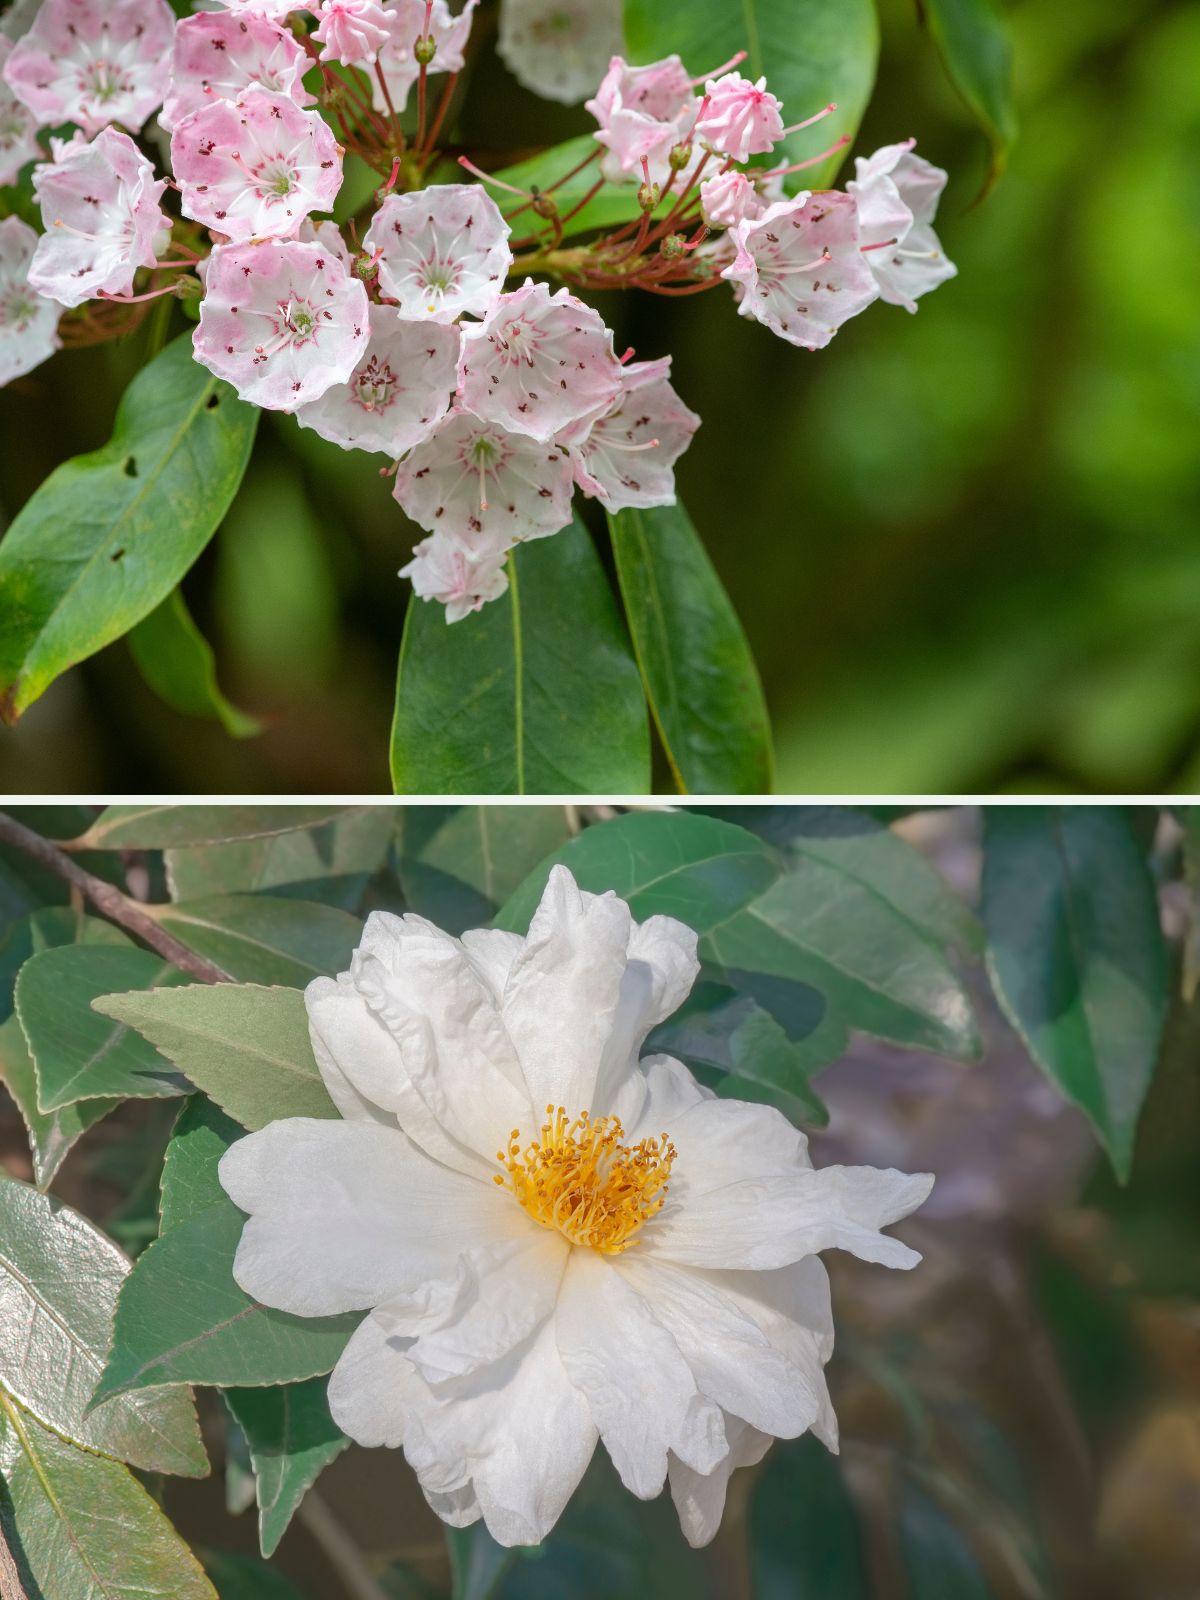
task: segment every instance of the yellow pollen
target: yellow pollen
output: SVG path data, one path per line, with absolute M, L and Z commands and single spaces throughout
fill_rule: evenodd
M 610 1254 L 621 1253 L 631 1245 L 642 1225 L 664 1207 L 667 1182 L 677 1152 L 666 1134 L 627 1146 L 620 1120 L 614 1116 L 592 1118 L 586 1110 L 569 1123 L 565 1108 L 550 1105 L 538 1139 L 521 1150 L 519 1129 L 511 1132 L 507 1151 L 496 1154 L 508 1177 L 496 1175 L 494 1182 L 510 1189 L 524 1209 L 541 1225 L 556 1229 L 573 1243 Z

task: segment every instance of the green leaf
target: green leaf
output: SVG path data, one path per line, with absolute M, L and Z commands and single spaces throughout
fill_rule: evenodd
M 257 1481 L 260 1545 L 264 1557 L 273 1555 L 303 1497 L 321 1471 L 348 1446 L 350 1442 L 332 1420 L 326 1398 L 327 1378 L 320 1377 L 301 1383 L 270 1387 L 227 1389 L 224 1397 L 246 1437 Z
M 259 414 L 193 359 L 190 336 L 182 335 L 137 375 L 120 404 L 109 444 L 57 467 L 16 517 L 0 546 L 0 610 L 7 622 L 0 634 L 0 713 L 11 723 L 64 671 L 122 635 L 166 598 L 196 559 L 225 514 L 243 475 Z
M 191 1395 L 184 1387 L 163 1387 L 146 1394 L 119 1398 L 88 1410 L 110 1340 L 118 1294 L 130 1271 L 130 1264 L 113 1243 L 78 1214 L 17 1180 L 3 1179 L 0 1190 L 0 1387 L 46 1426 L 79 1445 L 148 1470 L 203 1477 L 208 1469 Z
M 836 1459 L 814 1437 L 775 1443 L 755 1487 L 749 1513 L 749 1549 L 753 1600 L 866 1600 L 871 1595 L 858 1520 Z
M 49 1112 L 79 1100 L 98 1098 L 161 1098 L 186 1093 L 186 1086 L 152 1047 L 122 1026 L 114 1027 L 92 1009 L 92 1001 L 113 991 L 187 983 L 187 977 L 160 956 L 136 948 L 68 946 L 34 955 L 20 971 L 15 990 L 16 1010 L 36 1068 L 39 1109 Z
M 618 576 L 642 678 L 676 788 L 682 794 L 763 794 L 772 789 L 773 761 L 767 711 L 758 674 L 738 618 L 705 549 L 682 505 L 644 510 L 627 509 L 608 517 Z
M 202 1093 L 188 1097 L 177 1119 L 164 1156 L 159 1203 L 160 1235 L 214 1207 L 225 1207 L 228 1202 L 217 1175 L 220 1158 L 233 1142 L 243 1135 L 243 1129 Z
M 112 924 L 69 907 L 47 906 L 20 918 L 8 926 L 0 937 L 0 1021 L 12 1015 L 15 981 L 20 969 L 31 956 L 48 949 L 74 944 L 110 944 L 128 947 L 130 942 L 125 934 Z
M 213 651 L 192 617 L 178 587 L 127 634 L 128 645 L 143 679 L 168 705 L 184 714 L 218 720 L 233 738 L 253 737 L 262 731 L 262 721 L 239 710 L 223 694 L 218 685 Z
M 407 907 L 455 934 L 486 924 L 537 863 L 572 836 L 564 806 L 411 806 L 402 811 L 398 871 Z
M 205 1551 L 203 1557 L 205 1571 L 214 1584 L 220 1600 L 304 1600 L 302 1593 L 283 1574 L 252 1557 L 228 1552 Z
M 458 623 L 447 625 L 441 605 L 411 600 L 400 656 L 391 755 L 393 785 L 398 794 L 487 794 L 646 793 L 650 785 L 648 720 L 637 671 L 613 595 L 587 531 L 578 521 L 558 534 L 520 546 L 509 556 L 509 592 Z
M 240 840 L 260 840 L 315 827 L 347 814 L 356 808 L 336 805 L 198 805 L 152 804 L 148 805 L 115 805 L 107 807 L 78 843 L 92 849 L 174 849 Z
M 176 1225 L 147 1248 L 134 1265 L 118 1300 L 112 1346 L 96 1395 L 98 1399 L 168 1383 L 187 1382 L 225 1387 L 285 1383 L 330 1372 L 362 1316 L 299 1317 L 264 1307 L 243 1292 L 233 1280 L 232 1266 L 245 1218 L 227 1199 Z
M 965 1537 L 942 1511 L 934 1500 L 910 1482 L 903 1489 L 900 1512 L 900 1530 L 904 1561 L 913 1600 L 938 1600 L 951 1595 L 957 1600 L 991 1600 L 992 1591 Z
M 1012 43 L 1009 22 L 993 0 L 919 0 L 924 20 L 950 79 L 987 136 L 991 155 L 983 193 L 987 194 L 1002 174 L 1017 130 L 1012 81 Z
M 748 55 L 739 70 L 753 80 L 766 73 L 769 87 L 783 102 L 786 123 L 806 119 L 833 101 L 839 109 L 814 128 L 793 134 L 775 148 L 771 161 L 809 159 L 844 134 L 855 135 L 873 87 L 879 47 L 878 25 L 872 0 L 740 0 L 693 0 L 685 7 L 672 7 L 659 0 L 623 0 L 629 59 L 642 64 L 676 52 L 695 76 L 711 73 L 741 49 Z M 840 157 L 803 175 L 812 188 L 827 184 L 836 172 Z
M 983 915 L 988 941 L 988 969 L 1001 1005 L 1041 1068 L 1090 1119 L 1122 1181 L 1130 1175 L 1138 1117 L 1155 1069 L 1166 1011 L 1167 963 L 1154 884 L 1124 812 L 1116 806 L 993 806 L 985 809 Z
M 132 1027 L 173 1062 L 190 1082 L 210 1096 L 229 1115 L 248 1129 L 257 1129 L 280 1117 L 297 1116 L 336 1118 L 337 1113 L 321 1079 L 311 1048 L 303 994 L 296 989 L 222 983 L 125 994 L 109 993 L 95 1003 L 96 1012 Z
M 603 152 L 592 134 L 584 134 L 548 149 L 528 159 L 498 171 L 495 178 L 523 190 L 551 190 L 562 221 L 564 239 L 640 218 L 641 212 L 637 200 L 639 181 L 606 182 L 592 198 L 581 204 L 600 177 L 599 159 Z M 526 208 L 512 224 L 515 237 L 549 226 Z M 503 195 L 497 200 L 506 216 L 520 208 L 522 201 Z M 669 194 L 661 203 L 657 215 L 666 215 L 677 196 Z M 592 155 L 591 163 L 565 182 L 558 181 Z M 581 206 L 573 217 L 567 214 Z
M 253 895 L 231 895 L 185 901 L 162 911 L 158 919 L 162 927 L 189 948 L 213 961 L 237 980 L 301 988 L 314 978 L 345 970 L 363 931 L 360 920 L 333 907 L 288 898 Z
M 27 1131 L 35 1180 L 40 1189 L 48 1188 L 73 1145 L 89 1129 L 121 1103 L 117 1098 L 82 1100 L 48 1113 L 42 1112 L 37 1103 L 35 1066 L 18 1019 L 11 1015 L 0 1027 L 0 1076 L 21 1113 Z
M 122 1465 L 71 1446 L 0 1394 L 0 1463 L 10 1502 L 5 1519 L 12 1531 L 17 1558 L 38 1588 L 28 1600 L 144 1600 L 167 1595 L 172 1600 L 214 1600 L 215 1592 L 192 1553 L 152 1498 Z
M 166 851 L 165 862 L 172 898 L 180 902 L 221 893 L 270 891 L 274 896 L 287 896 L 349 908 L 358 906 L 371 876 L 384 865 L 394 833 L 396 815 L 389 807 L 370 807 L 346 812 L 330 822 L 284 834 Z

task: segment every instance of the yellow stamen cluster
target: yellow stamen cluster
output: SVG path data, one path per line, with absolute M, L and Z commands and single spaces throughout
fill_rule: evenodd
M 526 1211 L 541 1225 L 559 1230 L 572 1243 L 614 1255 L 627 1249 L 644 1223 L 664 1207 L 668 1179 L 677 1151 L 666 1134 L 628 1146 L 619 1117 L 609 1116 L 592 1119 L 586 1110 L 569 1123 L 565 1108 L 549 1105 L 539 1140 L 520 1149 L 520 1130 L 512 1130 L 508 1150 L 496 1153 L 508 1176 L 496 1175 L 494 1182 L 509 1188 Z

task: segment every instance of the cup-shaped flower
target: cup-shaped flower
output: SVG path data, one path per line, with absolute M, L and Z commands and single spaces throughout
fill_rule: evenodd
M 684 404 L 669 382 L 670 356 L 655 361 L 629 364 L 622 369 L 622 388 L 611 409 L 589 425 L 581 424 L 577 430 L 567 430 L 557 442 L 570 444 L 576 481 L 584 493 L 602 498 L 606 511 L 670 505 L 676 502 L 673 466 L 689 445 L 701 419 Z
M 451 411 L 401 463 L 395 477 L 393 495 L 409 517 L 428 532 L 438 532 L 456 540 L 472 554 L 503 553 L 516 542 L 554 535 L 571 520 L 572 466 L 566 450 L 538 442 L 462 411 Z
M 759 219 L 748 219 L 730 231 L 737 248 L 736 258 L 721 274 L 735 285 L 740 314 L 758 320 L 789 342 L 809 350 L 826 347 L 841 325 L 879 298 L 878 286 L 861 248 L 855 199 L 836 190 L 802 194 L 770 205 Z
M 0 76 L 0 185 L 14 184 L 22 168 L 29 162 L 39 157 L 38 124 L 36 117 Z M 14 44 L 6 35 L 0 34 L 0 74 Z
M 349 65 L 359 63 L 374 63 L 379 50 L 390 38 L 390 16 L 376 0 L 320 0 L 318 26 L 312 36 L 322 44 L 322 57 Z
M 507 243 L 511 231 L 493 200 L 477 185 L 446 184 L 403 195 L 389 195 L 379 207 L 364 238 L 364 250 L 378 254 L 379 282 L 384 295 L 396 301 L 401 315 L 419 321 L 452 322 L 465 312 L 484 317 L 500 296 L 513 257 Z
M 694 128 L 694 135 L 716 152 L 736 161 L 745 161 L 750 155 L 769 152 L 784 133 L 781 103 L 766 87 L 765 76 L 753 83 L 735 71 L 707 83 L 703 106 Z
M 342 260 L 318 243 L 273 240 L 254 245 L 218 247 L 210 255 L 198 325 L 192 337 L 196 360 L 232 384 L 241 397 L 262 407 L 290 412 L 324 394 L 331 386 L 348 382 L 366 349 L 370 334 L 367 294 L 361 281 L 351 276 Z
M 398 574 L 410 580 L 415 594 L 424 601 L 435 600 L 445 605 L 447 624 L 460 621 L 489 601 L 500 597 L 508 588 L 505 552 L 488 551 L 475 555 L 466 550 L 456 541 L 441 534 L 433 534 L 415 546 L 412 559 Z
M 39 241 L 30 277 L 31 284 L 41 293 L 70 307 L 103 293 L 123 294 L 131 291 L 138 268 L 154 266 L 158 247 L 169 233 L 170 220 L 158 205 L 166 185 L 128 135 L 106 126 L 89 143 L 81 138 L 55 145 L 56 161 L 36 166 L 32 180 L 46 230 Z
M 171 137 L 173 169 L 181 188 L 181 208 L 184 213 L 237 244 L 265 237 L 292 238 L 309 212 L 329 210 L 342 183 L 342 153 L 330 128 L 317 112 L 302 110 L 287 96 L 251 86 L 236 102 L 218 99 L 182 120 Z
M 481 323 L 464 325 L 458 384 L 459 405 L 480 417 L 500 422 L 506 428 L 545 442 L 576 421 L 606 411 L 621 390 L 621 369 L 613 350 L 612 334 L 598 314 L 563 287 L 552 295 L 545 283 L 528 280 L 519 290 L 502 295 Z
M 446 0 L 433 0 L 428 30 L 425 25 L 426 0 L 393 0 L 384 8 L 390 36 L 378 51 L 378 65 L 387 84 L 387 97 L 376 79 L 371 83 L 375 109 L 402 111 L 406 106 L 409 94 L 420 74 L 420 62 L 415 51 L 418 39 L 432 39 L 434 48 L 427 66 L 427 74 L 458 73 L 466 63 L 464 53 L 478 0 L 468 0 L 457 15 L 452 14 Z
M 172 53 L 170 82 L 158 122 L 171 133 L 186 117 L 218 100 L 237 100 L 251 85 L 283 95 L 302 107 L 312 104 L 314 98 L 303 86 L 303 75 L 310 62 L 293 35 L 265 17 L 253 14 L 239 15 L 229 11 L 199 13 L 182 19 L 176 27 Z
M 370 338 L 363 355 L 347 383 L 331 387 L 319 399 L 296 410 L 297 422 L 343 448 L 380 452 L 396 459 L 422 440 L 448 409 L 455 384 L 459 344 L 458 327 L 406 321 L 390 306 L 374 304 L 369 307 Z
M 678 55 L 643 66 L 630 66 L 620 55 L 614 56 L 595 96 L 584 104 L 600 125 L 595 137 L 607 150 L 602 169 L 612 179 L 640 171 L 643 159 L 648 162 L 652 179 L 659 182 L 669 169 L 668 160 L 672 147 L 691 135 L 697 105 L 693 84 Z
M 505 0 L 500 13 L 498 52 L 519 83 L 542 97 L 565 104 L 580 104 L 604 75 L 614 54 L 623 48 L 621 0 Z
M 171 43 L 176 18 L 165 0 L 44 0 L 28 32 L 17 41 L 4 67 L 4 79 L 42 124 L 76 123 L 89 135 L 114 122 L 136 131 L 161 104 L 168 81 Z
M 17 216 L 0 219 L 0 387 L 34 369 L 50 356 L 60 345 L 57 329 L 61 306 L 41 295 L 29 285 L 29 271 L 38 241 L 37 232 Z
M 626 1487 L 643 1499 L 657 1495 L 668 1478 L 687 1538 L 700 1546 L 716 1533 L 732 1468 L 761 1457 L 771 1439 L 812 1431 L 832 1447 L 837 1428 L 822 1370 L 834 1342 L 828 1281 L 817 1252 L 838 1246 L 876 1263 L 909 1268 L 919 1257 L 879 1230 L 920 1206 L 933 1180 L 865 1167 L 812 1169 L 805 1140 L 774 1108 L 714 1097 L 675 1059 L 640 1055 L 648 1032 L 682 1003 L 698 971 L 695 934 L 666 916 L 635 925 L 623 900 L 581 892 L 565 867 L 555 867 L 526 937 L 487 929 L 451 938 L 420 917 L 373 914 L 347 974 L 313 982 L 305 992 L 314 1053 L 342 1120 L 283 1119 L 235 1143 L 220 1161 L 220 1182 L 247 1216 L 233 1275 L 257 1301 L 302 1316 L 367 1312 L 332 1373 L 328 1401 L 337 1424 L 360 1444 L 402 1446 L 433 1509 L 457 1527 L 480 1519 L 502 1545 L 536 1543 L 550 1531 L 602 1439 Z
M 878 283 L 881 298 L 915 313 L 917 299 L 956 275 L 958 269 L 947 259 L 932 225 L 947 178 L 946 172 L 912 153 L 915 139 L 878 149 L 871 157 L 856 159 L 856 177 L 846 187 L 857 202 L 864 255 Z

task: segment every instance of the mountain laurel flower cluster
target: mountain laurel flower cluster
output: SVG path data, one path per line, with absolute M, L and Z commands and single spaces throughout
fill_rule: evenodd
M 833 1450 L 838 1431 L 823 1372 L 834 1345 L 829 1283 L 819 1252 L 837 1247 L 884 1266 L 913 1267 L 917 1254 L 880 1231 L 923 1203 L 933 1179 L 864 1167 L 812 1167 L 804 1137 L 776 1109 L 713 1096 L 674 1058 L 640 1053 L 649 1032 L 682 1004 L 698 973 L 695 934 L 668 916 L 636 924 L 621 898 L 582 892 L 564 866 L 554 867 L 527 936 L 483 929 L 452 938 L 419 916 L 373 913 L 347 973 L 309 984 L 306 1001 L 314 1055 L 341 1120 L 283 1118 L 236 1142 L 221 1159 L 220 1182 L 247 1216 L 233 1270 L 239 1285 L 259 1302 L 301 1317 L 364 1312 L 328 1383 L 336 1423 L 359 1444 L 402 1447 L 433 1510 L 455 1527 L 482 1520 L 501 1545 L 536 1544 L 550 1532 L 602 1441 L 627 1489 L 646 1500 L 669 1485 L 686 1538 L 702 1546 L 716 1535 L 732 1470 L 760 1460 L 773 1440 L 812 1431 Z
M 571 524 L 576 490 L 610 512 L 674 504 L 675 468 L 700 422 L 672 386 L 669 354 L 617 350 L 588 292 L 622 287 L 664 297 L 732 291 L 738 311 L 794 345 L 816 351 L 877 298 L 915 312 L 919 298 L 955 273 L 933 229 L 945 175 L 901 142 L 860 159 L 845 190 L 797 189 L 804 173 L 828 165 L 850 138 L 797 162 L 776 154 L 837 107 L 807 108 L 793 124 L 765 78 L 741 74 L 742 55 L 699 77 L 677 56 L 635 65 L 623 57 L 618 0 L 503 0 L 497 48 L 523 84 L 565 103 L 584 102 L 596 125 L 591 153 L 537 189 L 444 150 L 461 108 L 461 84 L 475 46 L 476 0 L 320 0 L 305 12 L 282 0 L 237 0 L 177 21 L 165 0 L 43 0 L 25 35 L 0 41 L 0 183 L 28 178 L 43 229 L 32 251 L 19 229 L 6 235 L 0 315 L 0 378 L 21 378 L 61 345 L 91 344 L 129 333 L 159 297 L 177 298 L 194 323 L 194 357 L 252 404 L 283 412 L 342 448 L 378 454 L 399 506 L 425 533 L 403 571 L 418 596 L 440 602 L 453 622 L 505 592 L 509 552 Z M 374 170 L 380 181 L 363 205 L 332 220 L 350 155 Z

